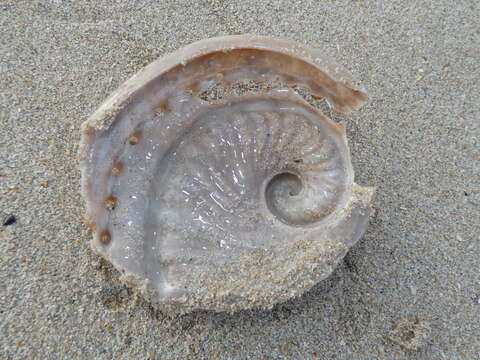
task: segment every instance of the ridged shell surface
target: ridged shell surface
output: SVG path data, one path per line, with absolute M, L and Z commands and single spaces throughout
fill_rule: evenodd
M 81 148 L 83 194 L 87 202 L 87 219 L 94 234 L 92 246 L 123 273 L 123 279 L 137 287 L 152 300 L 165 308 L 187 311 L 196 309 L 233 310 L 258 306 L 267 307 L 301 294 L 330 273 L 349 248 L 362 234 L 368 220 L 372 190 L 355 185 L 344 127 L 331 121 L 287 87 L 293 85 L 302 85 L 311 89 L 313 95 L 326 98 L 338 111 L 350 111 L 365 101 L 365 95 L 344 78 L 341 68 L 300 46 L 279 40 L 245 36 L 234 36 L 201 41 L 153 64 L 124 85 L 84 124 Z M 223 86 L 246 81 L 283 83 L 277 88 L 240 95 L 228 94 L 215 103 L 202 100 L 201 93 L 219 84 Z

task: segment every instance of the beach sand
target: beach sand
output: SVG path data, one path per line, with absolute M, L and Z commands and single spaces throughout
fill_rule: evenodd
M 7 359 L 362 359 L 480 359 L 480 213 L 479 30 L 480 4 L 476 1 L 332 1 L 175 1 L 30 1 L 0 1 L 0 90 L 0 215 L 15 215 L 0 230 L 0 358 Z M 156 310 L 119 282 L 117 273 L 90 251 L 88 234 L 83 224 L 84 205 L 80 196 L 77 154 L 80 124 L 126 79 L 160 56 L 201 38 L 246 33 L 286 38 L 318 48 L 351 70 L 366 88 L 371 100 L 359 111 L 347 116 L 334 115 L 334 120 L 345 120 L 358 184 L 378 187 L 374 200 L 375 214 L 365 235 L 331 277 L 303 296 L 269 310 L 250 310 L 230 314 L 201 312 L 171 317 Z

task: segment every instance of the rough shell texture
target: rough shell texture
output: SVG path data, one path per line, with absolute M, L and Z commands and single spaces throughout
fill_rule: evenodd
M 287 41 L 251 36 L 230 36 L 197 42 L 151 64 L 125 83 L 83 124 L 81 146 L 82 193 L 87 205 L 87 220 L 94 234 L 91 246 L 123 273 L 123 279 L 137 287 L 153 301 L 169 309 L 184 311 L 199 309 L 227 311 L 258 306 L 267 307 L 301 294 L 329 275 L 348 250 L 363 234 L 368 220 L 373 189 L 360 187 L 353 182 L 353 173 L 344 127 L 331 121 L 288 88 L 301 85 L 317 98 L 325 98 L 337 112 L 350 112 L 366 101 L 366 95 L 355 87 L 343 68 L 322 56 L 319 52 Z M 241 95 L 226 91 L 217 101 L 205 101 L 203 94 L 216 87 L 227 88 L 241 82 L 282 84 L 282 87 Z

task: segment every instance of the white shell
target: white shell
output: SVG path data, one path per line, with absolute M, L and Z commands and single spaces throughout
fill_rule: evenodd
M 87 204 L 87 218 L 94 234 L 91 246 L 124 274 L 123 278 L 138 287 L 152 300 L 165 307 L 186 311 L 197 309 L 232 310 L 257 306 L 267 307 L 301 294 L 329 275 L 348 250 L 363 234 L 368 220 L 373 189 L 360 187 L 353 182 L 353 173 L 344 127 L 333 122 L 307 103 L 288 87 L 299 86 L 309 88 L 313 96 L 325 98 L 339 113 L 353 110 L 366 100 L 366 95 L 354 87 L 342 68 L 321 56 L 318 52 L 287 41 L 245 35 L 210 39 L 197 42 L 153 63 L 125 83 L 83 125 L 81 147 L 82 192 Z M 226 87 L 245 81 L 261 84 L 268 82 L 283 86 L 239 95 L 230 89 L 217 101 L 205 101 L 203 94 L 213 86 Z

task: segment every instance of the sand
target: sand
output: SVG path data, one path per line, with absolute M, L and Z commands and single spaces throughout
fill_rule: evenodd
M 335 1 L 222 1 L 56 1 L 0 1 L 0 211 L 3 219 L 14 214 L 16 221 L 0 228 L 0 358 L 96 359 L 480 359 L 480 217 L 479 26 L 480 6 L 477 1 Z M 249 310 L 231 314 L 199 312 L 183 316 L 168 316 L 152 308 L 119 282 L 117 273 L 90 251 L 87 232 L 82 223 L 84 206 L 79 194 L 79 174 L 76 157 L 80 125 L 116 87 L 152 60 L 190 42 L 211 36 L 249 33 L 287 38 L 322 49 L 353 72 L 369 92 L 370 102 L 354 115 L 332 117 L 345 120 L 358 184 L 378 186 L 374 201 L 376 212 L 363 239 L 353 249 L 332 276 L 301 297 L 270 310 Z

